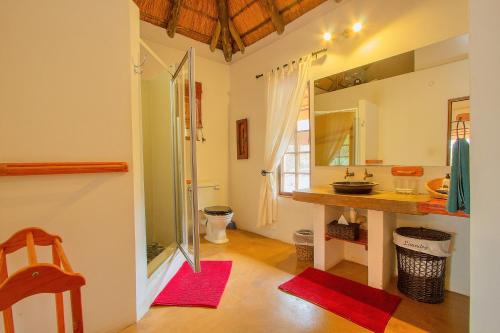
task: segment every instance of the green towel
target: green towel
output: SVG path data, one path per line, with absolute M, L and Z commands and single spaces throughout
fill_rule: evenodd
M 447 204 L 447 210 L 450 212 L 455 212 L 462 210 L 466 213 L 470 214 L 470 184 L 469 161 L 469 144 L 465 139 L 461 138 L 462 139 L 457 139 L 452 148 L 452 156 L 451 175 L 449 192 Z

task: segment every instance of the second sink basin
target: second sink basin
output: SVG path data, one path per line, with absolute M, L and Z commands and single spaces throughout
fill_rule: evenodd
M 336 193 L 349 194 L 368 194 L 372 192 L 374 186 L 379 185 L 373 182 L 359 181 L 341 181 L 339 182 L 334 182 L 332 185 Z

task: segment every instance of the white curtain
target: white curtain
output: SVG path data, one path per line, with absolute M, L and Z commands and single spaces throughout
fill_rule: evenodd
M 267 93 L 266 128 L 264 162 L 264 168 L 262 171 L 262 176 L 259 204 L 259 209 L 257 225 L 261 227 L 273 224 L 276 220 L 276 214 L 277 186 L 275 174 L 278 166 L 296 129 L 296 125 L 301 105 L 307 85 L 311 63 L 311 56 L 306 56 L 300 61 L 290 64 L 282 69 L 271 72 L 267 74 Z
M 315 131 L 316 151 L 315 153 L 316 165 L 327 166 L 331 165 L 336 154 L 338 153 L 347 137 L 350 133 L 353 126 L 354 116 L 355 116 L 354 112 L 334 112 L 328 114 L 317 116 L 315 119 Z

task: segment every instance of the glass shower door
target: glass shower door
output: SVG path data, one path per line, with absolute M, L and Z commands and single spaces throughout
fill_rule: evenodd
M 196 145 L 196 107 L 194 71 L 194 49 L 190 48 L 186 53 L 177 68 L 170 82 L 171 96 L 171 110 L 173 130 L 174 170 L 175 194 L 176 236 L 179 248 L 195 272 L 200 272 L 198 211 L 197 188 Z

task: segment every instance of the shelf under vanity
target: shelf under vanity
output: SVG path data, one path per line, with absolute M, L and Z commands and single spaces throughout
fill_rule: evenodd
M 336 239 L 347 242 L 355 244 L 364 245 L 366 251 L 367 249 L 368 251 L 368 234 L 367 230 L 363 229 L 359 229 L 359 238 L 356 240 L 350 240 L 338 238 L 327 233 L 325 235 L 325 241 L 328 241 L 332 239 Z
M 392 242 L 392 233 L 396 229 L 397 214 L 422 215 L 432 214 L 451 215 L 458 217 L 469 217 L 464 213 L 447 213 L 445 200 L 433 199 L 428 195 L 424 194 L 408 195 L 391 192 L 375 191 L 370 194 L 363 195 L 355 194 L 336 194 L 331 187 L 319 187 L 293 192 L 293 200 L 310 203 L 314 204 L 313 228 L 314 232 L 314 267 L 323 270 L 327 270 L 343 260 L 348 260 L 368 265 L 368 284 L 374 288 L 384 289 L 392 277 L 394 270 L 395 251 Z M 349 207 L 367 210 L 368 230 L 360 229 L 360 239 L 354 241 L 339 239 L 328 235 L 327 226 L 332 220 L 337 219 L 345 207 Z M 363 246 L 365 251 L 355 245 Z M 359 253 L 364 252 L 364 256 Z

